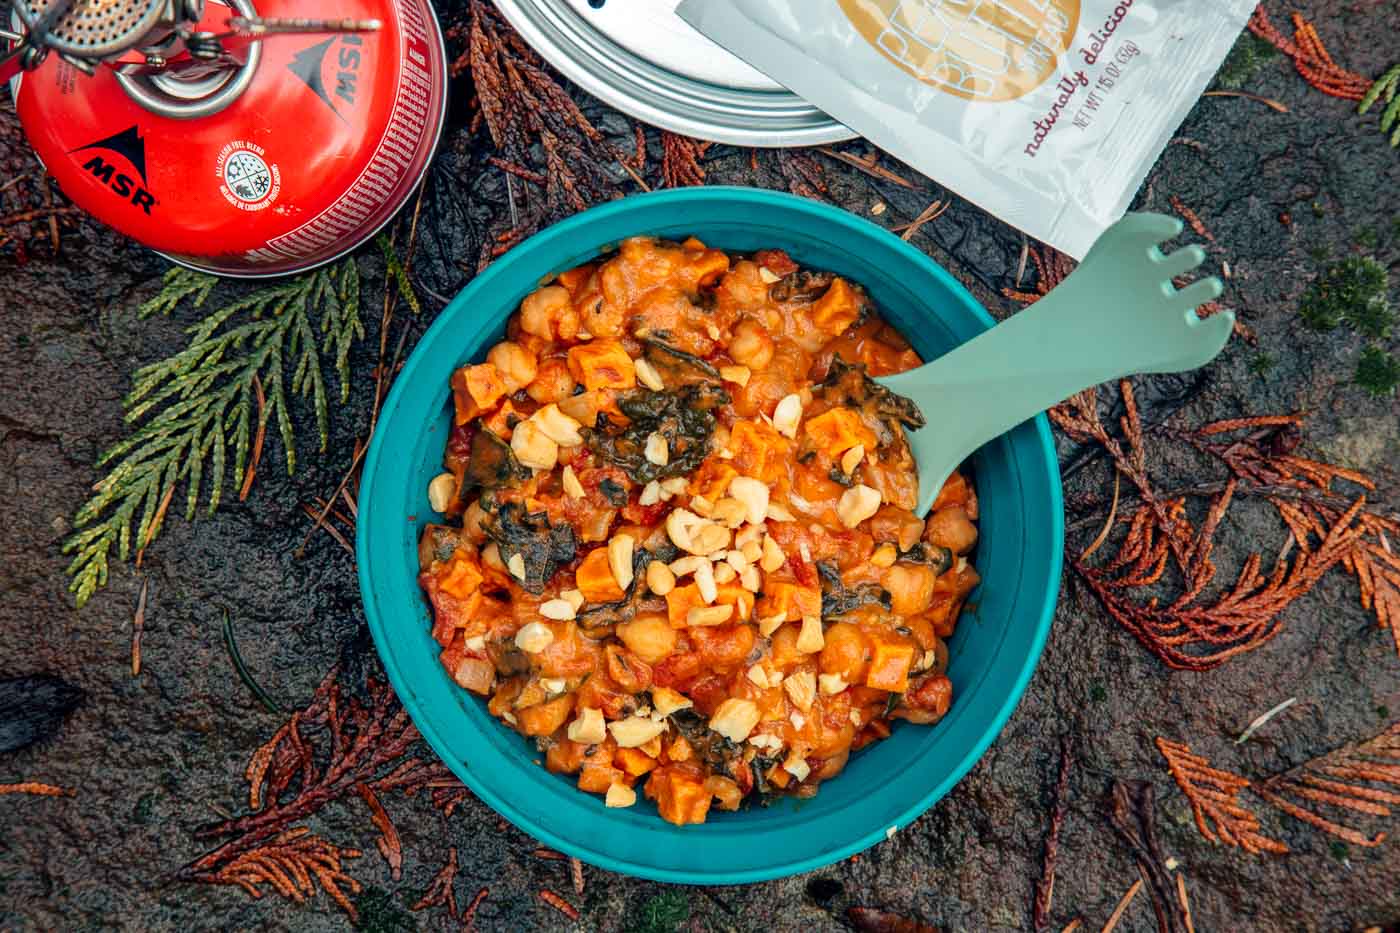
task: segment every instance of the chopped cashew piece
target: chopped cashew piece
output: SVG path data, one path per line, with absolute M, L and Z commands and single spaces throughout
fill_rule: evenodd
M 466 639 L 464 643 L 466 648 L 470 651 L 475 652 L 481 652 L 485 650 L 485 638 L 481 635 L 477 635 Z
M 562 475 L 562 485 L 565 492 L 571 498 L 579 499 L 585 497 L 585 491 L 581 483 L 571 465 L 566 465 L 563 470 Z
M 721 523 L 730 529 L 737 529 L 744 523 L 747 513 L 745 505 L 737 499 L 732 497 L 725 497 L 716 502 L 713 508 L 711 516 L 714 520 Z
M 718 563 L 713 565 L 712 577 L 716 584 L 720 585 L 724 585 L 729 583 L 736 579 L 738 575 L 734 568 L 728 562 Z
M 721 377 L 724 381 L 733 383 L 739 385 L 741 388 L 747 385 L 751 377 L 751 371 L 748 366 L 738 365 L 731 365 L 718 368 Z
M 542 678 L 539 682 L 542 687 L 551 695 L 557 695 L 562 694 L 565 690 L 568 682 L 562 678 Z
M 881 568 L 887 568 L 893 565 L 897 557 L 897 550 L 893 544 L 887 542 L 880 545 L 875 551 L 870 558 L 871 565 Z
M 766 535 L 762 544 L 762 557 L 760 561 L 760 567 L 766 573 L 772 573 L 781 567 L 786 561 L 786 556 L 774 540 Z
M 648 717 L 635 715 L 626 719 L 609 723 L 607 727 L 619 748 L 634 748 L 645 744 L 665 731 L 667 727 L 666 722 L 654 722 Z
M 646 575 L 647 588 L 655 595 L 664 596 L 673 590 L 676 584 L 676 576 L 667 565 L 658 560 L 654 560 L 647 566 Z
M 561 592 L 559 597 L 569 602 L 576 612 L 584 606 L 585 598 L 579 589 L 568 589 Z
M 783 764 L 783 769 L 790 774 L 799 782 L 806 780 L 810 773 L 810 768 L 805 759 L 801 757 L 794 751 Z
M 759 274 L 761 281 L 767 284 L 774 284 L 781 281 L 781 277 L 766 266 L 759 265 Z
M 863 444 L 858 444 L 849 449 L 842 455 L 840 463 L 842 471 L 848 475 L 852 475 L 864 458 L 865 454 L 865 448 Z
M 771 637 L 785 622 L 785 613 L 778 613 L 773 615 L 763 618 L 758 621 L 758 627 L 760 635 L 764 637 Z
M 605 806 L 609 808 L 625 808 L 633 806 L 637 800 L 637 794 L 635 789 L 621 783 L 614 783 L 609 786 L 605 796 Z
M 517 633 L 515 639 L 516 646 L 527 653 L 538 653 L 554 642 L 554 635 L 551 629 L 539 622 L 530 622 L 523 626 Z
M 820 692 L 824 695 L 834 695 L 843 692 L 848 686 L 846 682 L 840 675 L 834 674 L 821 674 L 818 678 Z
M 523 581 L 526 574 L 523 555 L 517 552 L 511 556 L 507 562 L 506 567 L 510 574 Z
M 837 514 L 845 528 L 852 529 L 876 514 L 881 504 L 881 495 L 877 490 L 863 484 L 859 484 L 844 491 L 837 505 Z
M 669 462 L 669 449 L 665 437 L 655 431 L 647 436 L 644 452 L 645 459 L 652 464 L 659 466 L 666 466 Z
M 718 582 L 714 573 L 713 566 L 708 560 L 702 559 L 701 563 L 694 572 L 694 579 L 703 600 L 708 604 L 713 603 L 718 597 L 717 584 Z
M 576 609 L 567 599 L 557 598 L 546 601 L 539 606 L 539 613 L 548 619 L 561 621 L 574 619 L 576 615 Z
M 559 446 L 578 446 L 584 442 L 579 430 L 581 426 L 580 422 L 564 413 L 558 408 L 557 404 L 551 403 L 531 415 L 529 421 L 535 424 L 542 433 Z
M 786 396 L 778 402 L 773 413 L 772 423 L 775 429 L 788 438 L 796 437 L 802 411 L 802 400 L 798 394 L 794 393 Z
M 817 683 L 815 674 L 809 671 L 800 671 L 789 675 L 783 682 L 784 690 L 793 703 L 802 711 L 810 711 L 817 692 Z
M 796 642 L 797 652 L 809 654 L 821 651 L 825 644 L 821 620 L 819 616 L 810 615 L 803 618 L 801 630 Z
M 760 711 L 756 704 L 750 700 L 738 698 L 728 698 L 719 704 L 709 722 L 710 728 L 732 741 L 737 743 L 746 740 L 760 720 Z
M 616 534 L 609 542 L 607 551 L 609 568 L 617 584 L 625 592 L 633 582 L 634 574 L 633 566 L 634 540 L 630 534 Z
M 740 585 L 749 592 L 756 593 L 760 591 L 762 584 L 761 577 L 757 568 L 751 565 L 745 568 L 739 575 Z
M 763 669 L 762 665 L 756 663 L 747 670 L 746 676 L 749 681 L 760 687 L 768 688 L 768 679 L 767 672 Z
M 752 477 L 736 476 L 730 482 L 728 490 L 729 495 L 744 505 L 747 520 L 754 525 L 759 525 L 765 520 L 768 511 L 770 494 L 768 485 Z
M 650 506 L 662 500 L 662 490 L 660 485 L 655 479 L 645 484 L 639 496 L 638 504 L 642 506 Z
M 794 515 L 786 507 L 779 503 L 770 501 L 767 513 L 767 519 L 771 521 L 784 522 L 792 522 L 796 520 Z
M 698 607 L 688 610 L 686 618 L 687 625 L 693 627 L 703 627 L 723 624 L 731 618 L 734 607 L 730 605 L 718 605 L 716 606 Z
M 681 709 L 691 708 L 693 704 L 690 699 L 672 688 L 655 686 L 651 690 L 653 706 L 656 712 L 660 712 L 663 716 L 668 716 Z
M 427 496 L 431 507 L 437 512 L 444 513 L 451 505 L 457 489 L 457 482 L 453 474 L 445 472 L 435 477 L 427 486 Z
M 654 366 L 644 358 L 640 358 L 634 361 L 635 374 L 638 380 L 645 387 L 654 391 L 661 391 L 665 389 L 664 381 Z

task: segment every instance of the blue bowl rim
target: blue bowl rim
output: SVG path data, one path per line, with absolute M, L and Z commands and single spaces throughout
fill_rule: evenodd
M 615 857 L 563 836 L 525 815 L 479 778 L 477 768 L 458 763 L 433 725 L 420 721 L 413 703 L 404 704 L 423 737 L 462 782 L 490 807 L 540 842 L 598 867 L 628 875 L 669 883 L 723 885 L 760 882 L 816 870 L 858 853 L 887 838 L 881 826 L 842 847 L 802 859 L 749 870 L 691 872 L 659 868 Z M 584 231 L 589 225 L 636 208 L 639 201 L 683 208 L 689 203 L 723 195 L 797 211 L 848 228 L 858 235 L 883 239 L 884 245 L 904 254 L 952 292 L 966 294 L 971 311 L 989 328 L 997 322 L 957 279 L 935 260 L 878 225 L 839 208 L 783 192 L 739 186 L 706 186 L 630 195 L 589 209 L 541 230 L 511 250 L 579 235 L 582 243 L 592 243 Z M 1062 573 L 1063 501 L 1057 454 L 1045 413 L 1032 420 L 1049 481 L 1052 549 L 1044 592 L 1036 599 L 1041 608 L 1025 660 L 984 734 L 942 781 L 901 812 L 895 823 L 901 828 L 923 814 L 961 781 L 1001 733 L 1025 691 L 1042 655 L 1057 604 Z M 391 412 L 410 385 L 423 357 L 417 352 L 450 326 L 451 310 L 490 290 L 497 278 L 505 274 L 507 254 L 475 277 L 446 305 L 418 342 L 396 378 L 381 410 Z M 390 635 L 376 604 L 366 521 L 358 524 L 356 546 L 357 574 L 368 625 L 390 682 L 400 698 L 414 695 L 388 646 Z M 372 503 L 384 432 L 375 432 L 365 459 L 360 493 L 363 503 Z M 583 250 L 590 257 L 608 246 L 599 243 Z M 543 277 L 563 270 L 543 270 Z

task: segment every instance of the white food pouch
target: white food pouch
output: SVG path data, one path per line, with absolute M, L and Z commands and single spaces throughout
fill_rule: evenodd
M 1122 215 L 1154 161 L 1211 79 L 1256 5 L 1255 0 L 682 0 L 679 15 L 709 37 L 906 163 L 1032 236 L 1081 259 L 1099 235 Z

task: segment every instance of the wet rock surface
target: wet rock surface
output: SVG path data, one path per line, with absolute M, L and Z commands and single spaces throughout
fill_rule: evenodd
M 269 890 L 257 901 L 235 887 L 180 884 L 172 874 L 210 848 L 194 836 L 198 827 L 247 809 L 246 761 L 286 718 L 267 711 L 236 674 L 224 641 L 223 612 L 228 610 L 245 666 L 284 710 L 300 709 L 335 661 L 377 672 L 349 555 L 325 534 L 311 536 L 299 504 L 335 489 L 369 423 L 383 263 L 364 251 L 368 336 L 354 353 L 352 399 L 334 411 L 327 452 L 303 443 L 295 476 L 271 442 L 250 498 L 190 524 L 174 515 L 139 567 L 114 563 L 110 582 L 82 612 L 72 608 L 59 547 L 94 480 L 96 454 L 124 436 L 121 405 L 135 367 L 177 351 L 195 311 L 137 321 L 134 308 L 157 290 L 165 261 L 84 220 L 64 231 L 58 256 L 38 240 L 22 263 L 6 251 L 0 266 L 0 679 L 55 674 L 86 695 L 52 739 L 0 757 L 0 782 L 38 780 L 77 791 L 74 797 L 0 796 L 0 929 L 345 929 L 347 917 L 323 894 L 298 904 Z M 658 913 L 699 931 L 843 929 L 850 906 L 873 906 L 948 929 L 1028 929 L 1062 734 L 1071 733 L 1079 750 L 1059 852 L 1052 927 L 1082 913 L 1089 928 L 1103 923 L 1138 871 L 1104 817 L 1113 778 L 1150 780 L 1164 849 L 1185 871 L 1197 930 L 1341 930 L 1400 921 L 1400 858 L 1394 843 L 1350 847 L 1261 805 L 1263 829 L 1293 852 L 1264 858 L 1205 842 L 1151 740 L 1158 735 L 1188 743 L 1219 767 L 1257 778 L 1384 729 L 1400 711 L 1400 664 L 1394 641 L 1357 603 L 1355 581 L 1337 571 L 1285 612 L 1282 633 L 1263 647 L 1205 675 L 1168 671 L 1067 575 L 1049 642 L 1029 689 L 999 740 L 954 791 L 911 826 L 856 858 L 806 875 L 748 887 L 675 889 L 586 867 L 586 893 L 574 895 L 567 863 L 532 856 L 538 844 L 471 798 L 446 819 L 421 796 L 383 800 L 403 837 L 404 875 L 393 881 L 362 803 L 352 797 L 304 821 L 322 837 L 365 850 L 346 870 L 363 884 L 361 924 L 374 929 L 442 928 L 442 911 L 409 911 L 455 845 L 459 904 L 489 886 L 475 918 L 480 929 L 642 929 Z M 1151 173 L 1135 206 L 1166 211 L 1173 195 L 1197 212 L 1216 236 L 1210 263 L 1232 269 L 1224 301 L 1257 336 L 1257 345 L 1236 339 L 1175 417 L 1179 424 L 1305 409 L 1310 415 L 1301 453 L 1363 469 L 1379 484 L 1372 501 L 1400 508 L 1400 410 L 1352 385 L 1356 337 L 1304 331 L 1294 310 L 1323 255 L 1371 254 L 1394 271 L 1400 264 L 1400 160 L 1366 116 L 1305 86 L 1284 58 L 1268 57 L 1240 85 L 1287 105 L 1285 114 L 1243 98 L 1203 98 Z M 467 129 L 470 82 L 453 83 L 458 106 L 429 181 L 415 265 L 426 307 L 408 345 L 471 272 L 484 235 L 510 210 L 501 172 L 488 168 L 489 139 Z M 957 198 L 951 210 L 913 237 L 1000 317 L 1018 307 L 999 292 L 1016 284 L 1022 235 Z M 1317 1 L 1300 4 L 1347 67 L 1373 75 L 1400 56 L 1400 15 L 1390 3 Z M 834 202 L 885 225 L 907 223 L 943 191 L 927 183 L 911 192 L 820 157 Z M 1216 547 L 1223 578 L 1253 549 L 1273 553 L 1283 540 L 1271 511 L 1232 509 Z M 786 187 L 773 158 L 716 146 L 704 160 L 710 182 Z M 1208 479 L 1199 460 L 1164 442 L 1153 447 L 1153 473 L 1165 489 Z M 18 142 L 11 104 L 0 115 L 5 171 L 39 171 Z M 1102 459 L 1071 475 L 1066 494 L 1102 496 L 1112 480 Z M 130 628 L 142 585 L 148 587 L 140 677 L 130 675 Z M 1300 701 L 1240 747 L 1233 740 L 1256 715 L 1293 695 Z M 1156 929 L 1145 891 L 1121 918 L 1120 931 Z M 630 146 L 628 122 L 586 101 L 589 118 Z M 537 898 L 540 888 L 555 889 L 582 912 L 574 923 Z M 1181 384 L 1156 380 L 1142 395 L 1168 400 Z M 314 435 L 309 410 L 298 411 L 302 438 Z

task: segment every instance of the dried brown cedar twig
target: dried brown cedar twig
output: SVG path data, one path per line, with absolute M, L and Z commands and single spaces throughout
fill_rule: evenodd
M 1034 292 L 1019 291 L 1021 273 L 1017 272 L 1017 289 L 1003 289 L 1003 295 L 1024 304 L 1030 304 L 1047 294 L 1056 287 L 1072 272 L 1076 265 L 1073 259 L 1043 244 L 1037 247 L 1026 247 L 1025 252 L 1038 273 Z
M 1369 79 L 1336 65 L 1318 37 L 1316 29 L 1296 13 L 1292 15 L 1295 32 L 1292 40 L 1283 35 L 1270 21 L 1261 3 L 1253 13 L 1247 27 L 1254 34 L 1268 41 L 1293 60 L 1295 68 L 1301 77 L 1313 87 L 1331 96 L 1352 100 L 1361 100 L 1372 83 Z
M 1370 836 L 1322 815 L 1319 811 L 1323 806 L 1376 817 L 1389 817 L 1393 806 L 1400 806 L 1400 721 L 1368 740 L 1352 743 L 1253 785 L 1254 791 L 1278 809 L 1335 837 L 1363 847 L 1375 847 L 1387 837 L 1383 831 Z
M 300 903 L 316 893 L 317 884 L 355 921 L 359 916 L 342 888 L 358 894 L 361 885 L 342 870 L 342 860 L 360 857 L 359 850 L 340 848 L 313 835 L 307 827 L 296 827 L 278 835 L 260 847 L 240 853 L 200 880 L 212 883 L 239 885 L 256 899 L 262 896 L 260 885 L 269 884 L 281 895 Z
M 458 857 L 456 847 L 450 847 L 448 859 L 441 870 L 434 876 L 422 897 L 409 908 L 413 911 L 419 911 L 438 906 L 446 906 L 450 917 L 455 920 L 459 919 L 454 887 L 455 878 L 458 871 Z
M 403 856 L 400 838 L 396 827 L 376 795 L 367 785 L 359 784 L 355 789 L 370 810 L 371 819 L 382 835 L 376 839 L 376 845 L 390 867 L 391 878 L 396 881 L 401 878 Z
M 332 524 L 324 521 L 324 516 L 318 514 L 317 510 L 304 503 L 299 508 L 313 521 L 313 527 L 322 527 L 352 558 L 356 555 L 354 548 L 340 531 Z
M 808 149 L 780 149 L 777 153 L 777 165 L 790 191 L 795 194 L 817 200 L 824 200 L 829 191 L 824 171 Z
M 39 796 L 76 796 L 76 791 L 38 782 L 17 782 L 19 783 L 0 784 L 0 795 L 15 794 L 25 794 Z
M 1239 793 L 1250 786 L 1249 781 L 1237 775 L 1211 767 L 1206 759 L 1191 752 L 1188 746 L 1157 737 L 1156 745 L 1167 761 L 1170 773 L 1190 803 L 1197 826 L 1203 836 L 1210 841 L 1243 848 L 1254 855 L 1263 852 L 1281 854 L 1288 851 L 1287 845 L 1261 834 L 1258 818 L 1238 802 Z
M 577 895 L 582 896 L 585 891 L 585 883 L 583 867 L 581 860 L 576 857 L 570 859 L 571 874 L 574 890 Z
M 661 140 L 663 155 L 661 170 L 662 186 L 672 188 L 704 185 L 706 173 L 698 161 L 713 144 L 708 141 L 695 139 L 668 131 L 662 131 Z
M 1061 753 L 1058 772 L 1053 794 L 1053 800 L 1048 830 L 1045 842 L 1042 875 L 1036 887 L 1033 902 L 1033 926 L 1037 932 L 1047 927 L 1052 906 L 1060 832 L 1067 812 L 1069 783 L 1069 778 L 1074 759 L 1072 740 L 1067 735 L 1061 737 L 1060 748 Z
M 1177 195 L 1171 195 L 1168 200 L 1172 207 L 1186 222 L 1196 234 L 1213 243 L 1216 239 L 1195 211 L 1185 205 Z
M 470 931 L 475 929 L 474 918 L 479 907 L 489 894 L 489 887 L 483 887 L 477 893 L 464 911 L 461 917 L 462 927 L 463 931 Z
M 1170 874 L 1166 867 L 1156 830 L 1154 788 L 1148 781 L 1114 781 L 1109 800 L 1109 820 L 1115 831 L 1128 845 L 1148 886 L 1160 933 L 1184 933 L 1185 920 L 1175 907 Z
M 816 149 L 823 155 L 851 166 L 874 178 L 892 183 L 904 188 L 912 190 L 917 186 L 906 178 L 878 164 L 879 152 L 873 152 L 865 159 L 850 153 L 837 150 L 827 146 Z
M 139 676 L 141 669 L 141 640 L 144 627 L 149 579 L 145 579 L 142 583 L 137 606 L 133 619 L 131 645 L 131 672 L 133 677 Z
M 848 909 L 846 916 L 853 926 L 862 933 L 939 933 L 936 928 L 928 924 L 887 911 L 866 907 L 856 906 Z
M 561 896 L 548 889 L 543 889 L 538 892 L 538 897 L 545 903 L 572 920 L 578 920 L 580 915 L 578 910 Z

